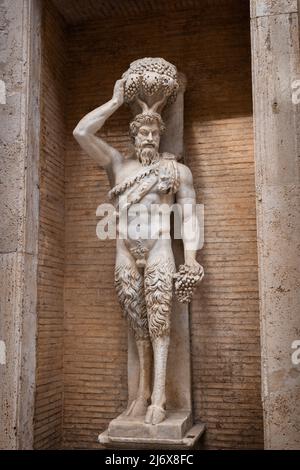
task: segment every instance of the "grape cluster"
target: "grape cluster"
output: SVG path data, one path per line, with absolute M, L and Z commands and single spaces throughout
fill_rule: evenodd
M 143 58 L 145 59 L 140 59 L 131 63 L 130 68 L 130 72 L 133 73 L 143 74 L 145 71 L 149 71 L 167 75 L 172 78 L 176 80 L 177 74 L 176 67 L 171 64 L 163 59 L 159 58 Z
M 128 104 L 135 99 L 141 91 L 146 95 L 151 96 L 159 92 L 164 88 L 169 96 L 168 103 L 172 102 L 176 100 L 178 87 L 179 87 L 176 67 L 164 60 L 159 58 L 144 58 L 131 63 L 130 68 L 122 76 L 126 78 L 125 87 L 125 100 Z
M 132 101 L 138 94 L 140 90 L 140 85 L 142 77 L 141 75 L 135 74 L 129 74 L 125 84 L 125 101 L 128 102 Z
M 161 78 L 157 73 L 149 72 L 145 72 L 142 78 L 142 82 L 143 90 L 145 94 L 150 96 L 158 92 L 160 88 Z
M 167 103 L 169 104 L 173 103 L 176 99 L 177 97 L 177 93 L 179 88 L 179 84 L 178 80 L 175 80 L 171 78 L 166 75 L 162 75 L 162 87 L 163 87 L 165 91 L 163 92 L 168 96 L 168 100 Z
M 194 291 L 197 286 L 201 281 L 204 275 L 203 269 L 199 264 L 199 268 L 194 268 L 190 266 L 184 265 L 180 265 L 179 270 L 174 276 L 175 282 L 175 291 L 177 299 L 182 303 L 186 303 L 191 302 Z

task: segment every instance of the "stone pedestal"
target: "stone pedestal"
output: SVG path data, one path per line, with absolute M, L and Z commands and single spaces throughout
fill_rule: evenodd
M 126 449 L 140 448 L 147 449 L 174 448 L 178 449 L 193 448 L 205 430 L 205 425 L 201 423 L 193 426 L 191 413 L 188 411 L 169 411 L 165 420 L 161 423 L 157 425 L 144 424 L 144 417 L 127 417 L 124 413 L 110 422 L 108 430 L 99 435 L 99 442 L 107 447 L 128 448 Z

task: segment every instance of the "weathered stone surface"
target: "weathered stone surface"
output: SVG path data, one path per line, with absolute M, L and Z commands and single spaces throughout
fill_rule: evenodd
M 0 429 L 0 449 L 15 449 L 17 446 L 17 424 L 18 410 L 17 401 L 19 380 L 20 366 L 19 347 L 21 326 L 20 321 L 21 299 L 19 294 L 21 293 L 21 267 L 22 265 L 21 260 L 22 256 L 17 253 L 2 254 L 0 258 L 0 283 L 1 287 L 0 306 L 1 307 L 0 324 L 1 340 L 5 342 L 6 356 L 6 362 L 0 365 L 1 380 L 0 395 L 0 408 L 1 412 Z
M 99 443 L 108 448 L 114 449 L 135 450 L 143 450 L 147 449 L 162 450 L 187 450 L 197 448 L 198 442 L 205 431 L 205 425 L 202 423 L 198 423 L 192 427 L 184 437 L 180 441 L 171 439 L 151 440 L 153 439 L 146 440 L 142 440 L 130 438 L 110 438 L 107 431 L 104 432 L 98 437 Z
M 258 17 L 276 15 L 288 13 L 296 13 L 298 9 L 297 0 L 255 0 L 251 2 L 251 18 Z
M 0 174 L 1 178 L 0 192 L 1 202 L 1 226 L 0 230 L 1 252 L 5 253 L 16 251 L 22 242 L 22 215 L 24 196 L 24 161 L 26 149 L 25 136 L 22 132 L 22 126 L 24 122 L 26 86 L 24 79 L 25 70 L 23 66 L 24 42 L 24 37 L 22 33 L 22 13 L 20 9 L 22 2 L 15 2 L 3 1 L 0 7 L 1 26 L 0 31 L 0 73 L 6 87 L 6 104 L 0 106 L 1 124 L 0 128 L 1 150 Z
M 3 150 L 0 173 L 1 179 L 1 260 L 2 264 L 1 301 L 1 314 L 5 320 L 1 322 L 0 339 L 6 343 L 6 363 L 0 366 L 1 376 L 1 383 L 5 383 L 1 395 L 1 409 L 3 413 L 0 422 L 0 447 L 8 449 L 31 448 L 33 440 L 33 422 L 35 375 L 36 291 L 38 211 L 38 170 L 39 148 L 39 92 L 40 4 L 38 0 L 12 2 L 4 0 L 1 4 L 1 39 L 0 62 L 1 78 L 5 83 L 6 94 L 5 103 L 1 105 L 0 112 L 1 126 L 0 137 Z
M 37 259 L 34 255 L 15 252 L 0 255 L 0 284 L 1 288 L 0 305 L 0 325 L 1 339 L 5 344 L 6 354 L 5 363 L 0 365 L 1 379 L 0 396 L 1 418 L 0 449 L 24 449 L 32 447 L 33 439 L 33 416 L 35 388 L 35 354 L 36 306 L 36 279 Z
M 299 160 L 297 152 L 297 141 L 296 137 L 298 130 L 297 107 L 292 102 L 292 83 L 299 75 L 299 64 L 296 59 L 298 39 L 298 18 L 297 14 L 274 17 L 259 18 L 252 20 L 253 56 L 254 72 L 253 77 L 255 94 L 254 99 L 256 114 L 256 127 L 257 171 L 256 186 L 263 184 L 272 185 L 276 184 L 281 185 L 299 182 Z
M 174 412 L 169 412 L 165 420 L 161 423 L 154 426 L 153 425 L 145 424 L 143 418 L 135 418 L 122 415 L 110 422 L 108 429 L 108 436 L 111 438 L 117 439 L 121 437 L 129 439 L 130 438 L 141 441 L 146 440 L 166 440 L 175 440 L 180 441 L 184 437 L 186 433 L 192 426 L 192 417 L 189 411 L 185 411 Z
M 142 419 L 134 418 L 129 419 L 121 415 L 110 423 L 108 430 L 99 435 L 98 439 L 100 443 L 106 447 L 111 447 L 123 449 L 184 449 L 193 448 L 197 443 L 205 431 L 205 426 L 202 422 L 191 427 L 191 417 L 190 412 L 170 412 L 165 421 L 156 426 L 146 425 Z
M 300 419 L 299 396 L 300 374 L 299 366 L 292 363 L 292 343 L 300 338 L 300 319 L 299 315 L 300 303 L 300 247 L 299 243 L 300 223 L 300 186 L 299 133 L 300 115 L 299 104 L 294 104 L 292 97 L 292 84 L 300 75 L 298 14 L 289 12 L 296 8 L 296 2 L 280 2 L 282 7 L 278 12 L 279 2 L 253 2 L 253 8 L 259 7 L 261 12 L 273 13 L 273 15 L 252 19 L 253 66 L 255 130 L 258 238 L 260 279 L 262 363 L 262 374 L 265 438 L 265 447 L 272 449 L 300 449 Z

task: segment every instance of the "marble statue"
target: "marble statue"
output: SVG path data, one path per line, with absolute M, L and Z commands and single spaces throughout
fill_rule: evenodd
M 180 87 L 180 80 L 175 67 L 162 59 L 145 58 L 132 63 L 129 69 L 115 84 L 112 99 L 83 117 L 74 130 L 74 136 L 84 151 L 106 170 L 111 186 L 109 196 L 113 200 L 118 213 L 125 210 L 129 212 L 133 204 L 142 204 L 150 214 L 150 209 L 163 204 L 170 206 L 175 202 L 183 208 L 187 205 L 195 206 L 196 202 L 192 173 L 186 165 L 178 162 L 177 156 L 170 153 L 159 151 L 161 135 L 165 132 L 165 125 L 162 118 L 162 110 L 176 100 L 177 93 Z M 152 209 L 151 218 L 142 221 L 141 233 L 149 235 L 141 237 L 117 237 L 116 248 L 115 285 L 120 304 L 135 338 L 139 360 L 139 384 L 135 399 L 130 402 L 125 415 L 143 417 L 145 423 L 155 425 L 160 423 L 166 418 L 166 373 L 172 315 L 172 296 L 174 290 L 180 302 L 190 302 L 194 289 L 203 277 L 203 269 L 196 260 L 197 245 L 183 234 L 184 262 L 176 274 L 176 269 L 170 234 L 170 224 L 156 224 Z M 108 118 L 125 103 L 129 104 L 134 112 L 134 116 L 129 128 L 134 150 L 132 154 L 126 157 L 97 135 Z M 183 210 L 183 226 L 191 215 Z

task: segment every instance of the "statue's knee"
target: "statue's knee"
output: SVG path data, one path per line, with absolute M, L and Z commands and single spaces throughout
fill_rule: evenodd
M 150 294 L 151 292 L 155 293 L 157 289 L 160 292 L 172 292 L 173 282 L 173 276 L 176 271 L 174 260 L 168 259 L 164 261 L 158 260 L 148 265 L 145 270 L 145 292 Z
M 166 336 L 170 335 L 170 307 L 171 307 L 170 303 L 158 303 L 150 307 L 147 304 L 148 319 L 149 333 L 152 340 L 159 337 Z
M 148 266 L 145 271 L 145 294 L 147 307 L 149 330 L 151 340 L 162 336 L 168 336 L 170 333 L 170 318 L 172 302 L 173 279 L 173 275 L 175 271 L 175 266 L 173 261 L 169 259 L 165 261 L 158 261 Z

